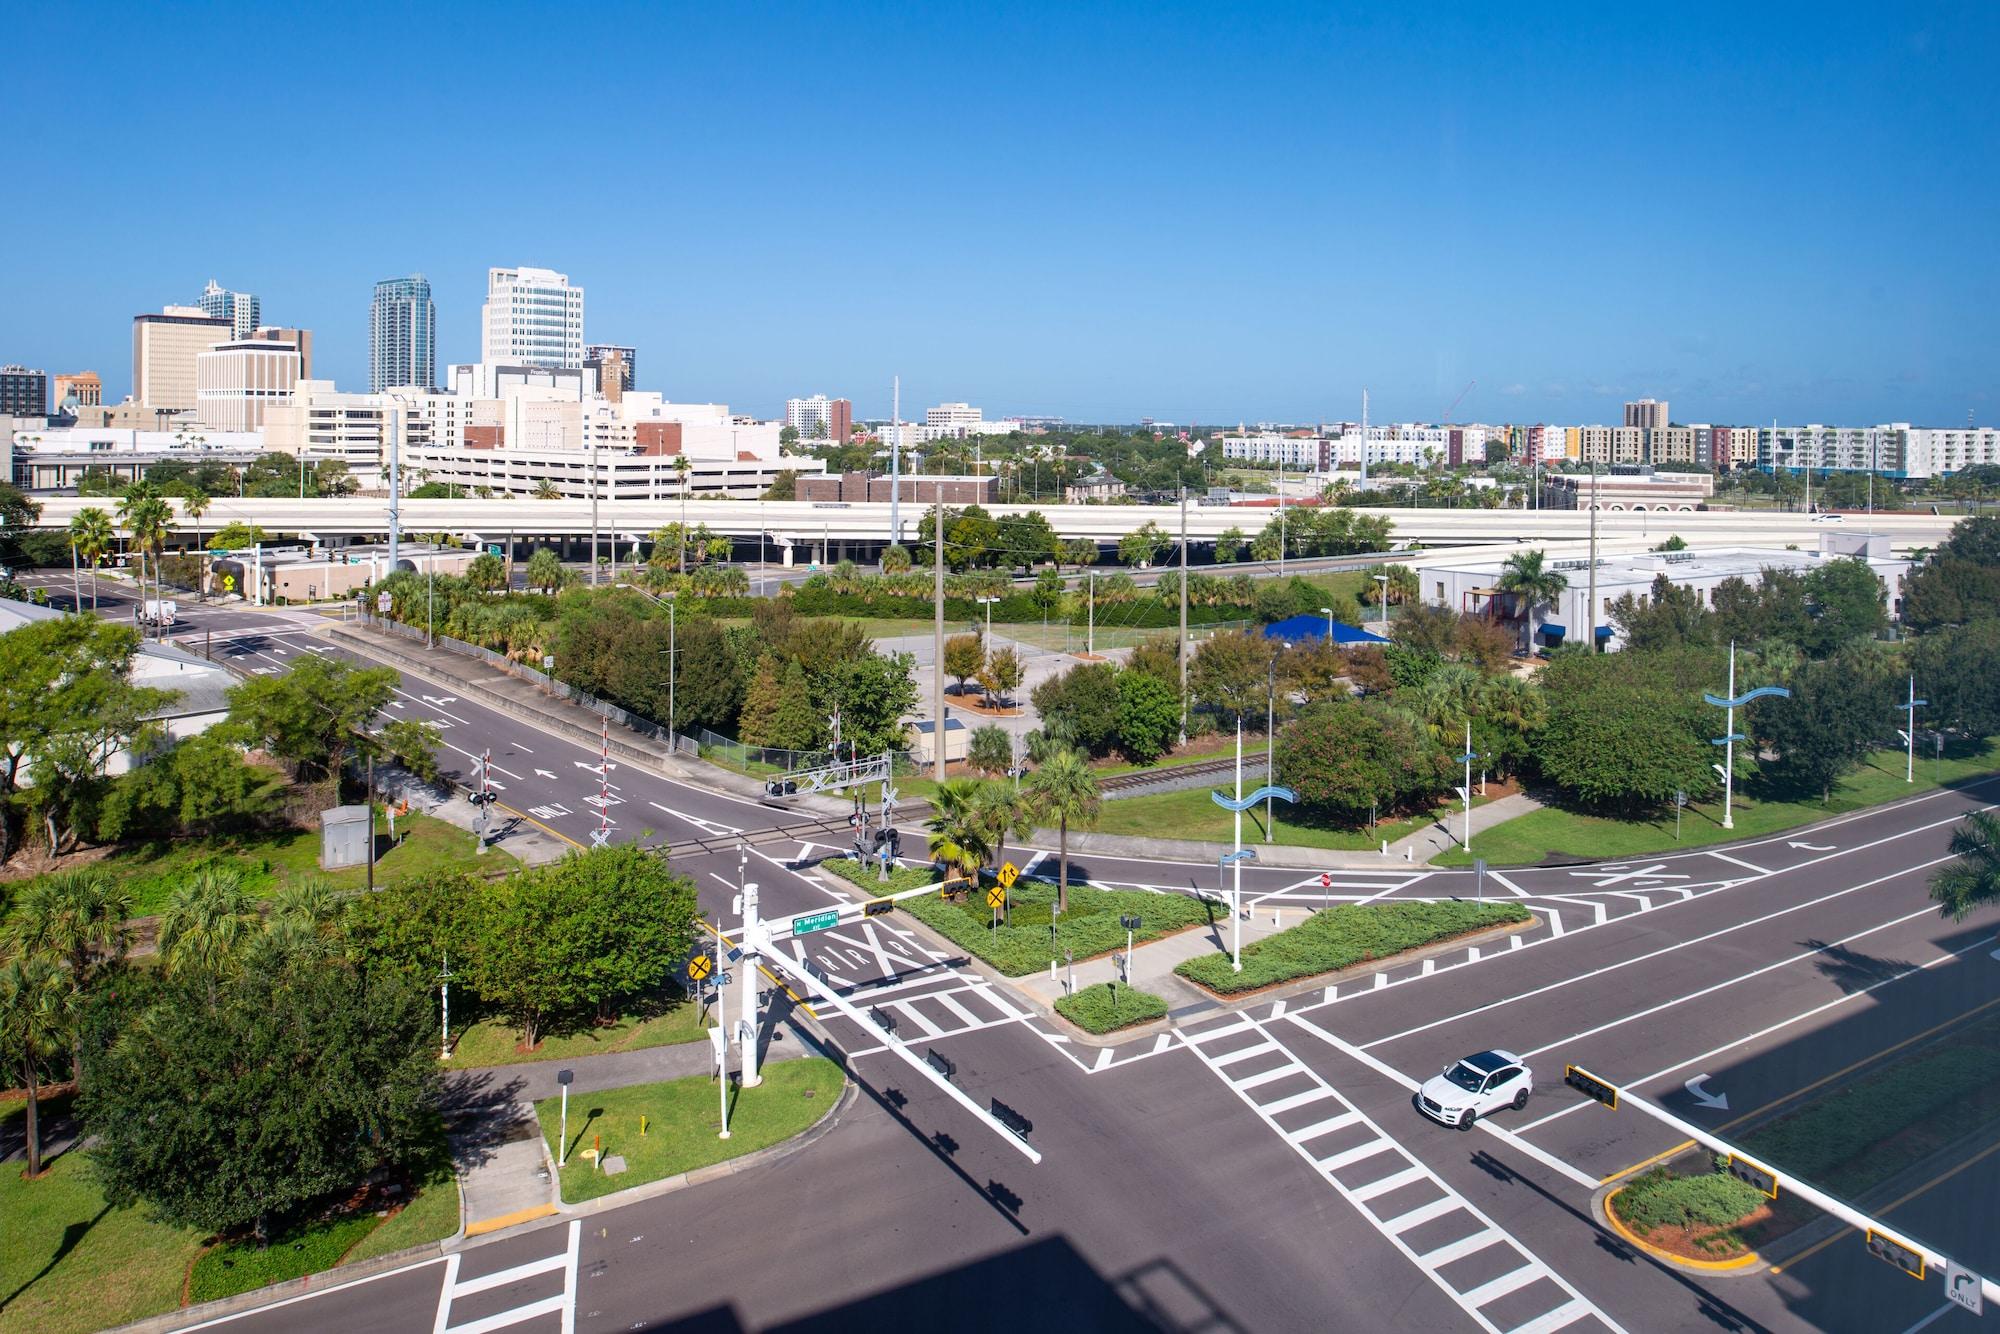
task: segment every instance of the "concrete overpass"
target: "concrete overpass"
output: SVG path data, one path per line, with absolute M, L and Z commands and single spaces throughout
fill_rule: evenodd
M 1601 512 L 1600 538 L 1659 541 L 1676 534 L 1691 544 L 1811 545 L 1836 521 L 1843 531 L 1868 530 L 1888 535 L 1898 551 L 1937 545 L 1957 520 L 1923 513 L 1849 514 L 1839 519 L 1765 511 Z M 889 505 L 718 500 L 689 502 L 686 517 L 749 547 L 767 541 L 775 558 L 798 547 L 817 560 L 822 543 L 832 546 L 831 557 L 872 558 L 889 535 Z M 593 527 L 589 501 L 507 499 L 403 499 L 399 509 L 405 536 L 443 532 L 478 535 L 482 540 L 587 544 Z M 333 546 L 387 535 L 388 500 L 372 497 L 317 499 L 217 497 L 203 515 L 198 529 L 206 535 L 235 520 L 257 525 L 273 537 L 304 535 Z M 1562 510 L 1370 509 L 1392 521 L 1395 542 L 1450 546 L 1575 541 L 1588 537 L 1588 512 Z M 1088 538 L 1108 546 L 1150 520 L 1172 537 L 1180 530 L 1178 506 L 995 505 L 986 507 L 997 516 L 1039 509 L 1062 538 Z M 643 535 L 682 517 L 681 504 L 671 501 L 604 501 L 598 505 L 600 534 Z M 1274 515 L 1274 508 L 1188 506 L 1186 527 L 1193 542 L 1204 545 L 1232 527 L 1253 535 Z M 65 528 L 78 509 L 91 504 L 115 513 L 115 503 L 99 498 L 41 497 L 40 527 Z M 905 503 L 901 511 L 905 542 L 914 542 L 924 507 Z M 192 537 L 196 527 L 176 508 L 175 534 Z

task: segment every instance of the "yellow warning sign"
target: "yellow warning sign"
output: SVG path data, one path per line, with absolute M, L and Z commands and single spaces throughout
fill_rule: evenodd
M 708 977 L 713 969 L 713 961 L 708 955 L 697 955 L 689 961 L 687 972 L 691 980 L 700 981 Z
M 987 906 L 996 910 L 1004 907 L 1006 894 L 1005 889 L 999 886 L 993 886 L 988 889 L 986 896 Z
M 1019 876 L 1019 871 L 1010 861 L 1002 865 L 996 874 L 997 879 L 1003 888 L 1011 888 Z

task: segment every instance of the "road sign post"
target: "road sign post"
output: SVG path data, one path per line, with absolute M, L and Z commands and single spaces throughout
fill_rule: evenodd
M 1476 898 L 1478 902 L 1483 903 L 1483 891 L 1487 868 L 1487 862 L 1482 858 L 1475 858 L 1474 863 Z
M 1676 841 L 1679 842 L 1681 838 L 1681 831 L 1682 813 L 1688 801 L 1688 793 L 1684 790 L 1677 790 L 1675 794 L 1676 818 Z
M 1322 889 L 1322 911 L 1330 909 L 1330 888 L 1333 880 L 1330 872 L 1322 872 L 1320 876 L 1320 882 Z
M 986 901 L 993 914 L 992 929 L 996 932 L 1000 924 L 1001 911 L 1006 903 L 1006 889 L 997 884 L 988 888 Z M 1002 870 L 1012 870 L 1011 863 Z
M 561 1098 L 558 1149 L 558 1170 L 566 1164 L 567 1135 L 567 1099 L 570 1085 L 573 1081 L 573 1071 L 569 1069 L 560 1069 L 557 1074 Z

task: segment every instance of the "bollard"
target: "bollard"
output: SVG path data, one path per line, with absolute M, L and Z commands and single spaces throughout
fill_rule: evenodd
M 1381 854 L 1387 857 L 1389 849 L 1389 845 L 1388 841 L 1385 837 L 1381 842 Z
M 1406 848 L 1405 857 L 1406 862 L 1410 862 L 1413 861 L 1413 849 Z
M 640 1117 L 640 1134 L 642 1138 L 646 1136 L 647 1132 L 647 1117 L 642 1113 Z

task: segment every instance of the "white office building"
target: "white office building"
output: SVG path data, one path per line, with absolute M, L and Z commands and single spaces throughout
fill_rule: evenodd
M 218 344 L 196 356 L 196 415 L 202 426 L 219 431 L 253 431 L 262 428 L 269 406 L 291 402 L 303 375 L 299 343 L 263 337 Z
M 1529 642 L 1538 648 L 1585 641 L 1594 620 L 1597 642 L 1613 650 L 1623 643 L 1609 610 L 1624 594 L 1647 600 L 1655 579 L 1663 575 L 1676 585 L 1696 589 L 1705 605 L 1713 605 L 1716 586 L 1735 577 L 1754 587 L 1766 568 L 1805 573 L 1829 561 L 1849 557 L 1862 558 L 1883 583 L 1890 616 L 1900 616 L 1903 584 L 1912 562 L 1892 556 L 1888 536 L 1845 532 L 1823 534 L 1817 552 L 1786 548 L 1731 547 L 1599 557 L 1595 581 L 1598 604 L 1592 616 L 1590 561 L 1586 558 L 1551 561 L 1549 567 L 1567 576 L 1567 588 L 1551 603 L 1530 608 L 1498 589 L 1505 563 L 1497 558 L 1455 561 L 1446 554 L 1418 567 L 1419 597 L 1431 605 L 1525 627 Z
M 786 401 L 785 424 L 795 430 L 801 440 L 828 439 L 833 433 L 834 401 L 823 394 L 816 394 L 806 398 L 791 398 Z
M 482 361 L 493 364 L 555 368 L 581 368 L 584 360 L 584 289 L 571 285 L 567 275 L 546 269 L 490 267 L 488 294 L 482 310 Z
M 261 324 L 261 304 L 259 298 L 253 294 L 228 291 L 211 279 L 199 298 L 198 307 L 205 316 L 228 321 L 232 340 L 246 340 Z
M 986 421 L 983 417 L 983 410 L 962 402 L 940 404 L 927 410 L 924 424 L 918 431 L 919 440 L 926 442 L 947 439 L 963 439 L 973 436 L 992 434 L 1004 434 L 1014 429 L 1011 424 L 999 421 Z

